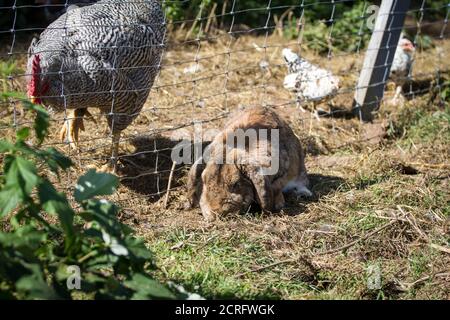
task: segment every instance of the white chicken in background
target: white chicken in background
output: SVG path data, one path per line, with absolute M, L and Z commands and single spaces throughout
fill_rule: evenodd
M 415 51 L 415 47 L 413 43 L 402 35 L 398 44 L 396 50 L 391 68 L 390 75 L 390 79 L 396 84 L 395 94 L 391 101 L 392 105 L 396 105 L 400 102 L 400 98 L 402 94 L 402 88 L 405 82 L 407 81 L 412 69 L 413 59 Z
M 296 93 L 297 97 L 297 101 L 301 103 L 305 102 L 309 102 L 313 104 L 314 113 L 317 119 L 320 120 L 316 108 L 317 104 L 329 99 L 336 95 L 339 89 L 339 79 L 329 71 L 312 64 L 306 60 L 300 57 L 290 49 L 286 48 L 281 52 L 287 64 L 289 74 L 285 77 L 283 85 L 287 89 Z M 311 132 L 312 121 L 310 124 L 310 130 Z

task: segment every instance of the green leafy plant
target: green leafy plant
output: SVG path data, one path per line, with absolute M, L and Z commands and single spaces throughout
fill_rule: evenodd
M 42 144 L 48 131 L 49 117 L 46 111 L 40 106 L 31 103 L 18 94 L 4 94 L 5 97 L 21 100 L 27 112 L 35 112 L 35 119 L 33 127 L 23 127 L 18 130 L 14 142 L 4 139 L 0 140 L 0 159 L 3 163 L 3 170 L 0 181 L 0 298 L 21 299 L 51 299 L 96 298 L 123 299 L 169 298 L 175 297 L 174 293 L 151 277 L 151 273 L 154 268 L 151 252 L 147 249 L 142 240 L 134 236 L 131 229 L 117 220 L 118 206 L 100 197 L 112 194 L 119 183 L 116 176 L 91 170 L 79 178 L 73 196 L 77 208 L 71 205 L 64 193 L 58 192 L 48 177 L 52 175 L 57 179 L 62 170 L 67 170 L 72 164 L 71 160 L 54 148 L 43 148 Z M 78 290 L 72 290 L 71 281 L 77 286 L 73 270 L 79 270 L 79 283 Z
M 367 28 L 367 23 L 370 12 L 365 11 L 370 3 L 360 2 L 349 9 L 340 8 L 342 14 L 335 14 L 333 24 L 328 20 L 322 20 L 312 19 L 308 14 L 305 22 L 304 22 L 300 32 L 302 32 L 301 36 L 302 42 L 308 49 L 315 51 L 320 54 L 327 54 L 330 49 L 347 52 L 354 52 L 360 48 L 364 48 L 370 39 L 371 31 Z M 299 18 L 295 18 L 283 28 L 285 37 L 292 39 L 298 37 L 297 25 L 299 22 Z
M 448 104 L 449 102 L 450 104 L 450 80 L 444 80 L 443 84 L 441 86 L 441 90 L 440 97 L 442 100 L 443 101 Z
M 417 49 L 424 50 L 428 50 L 434 47 L 435 45 L 432 38 L 430 36 L 426 35 L 417 35 L 414 37 L 410 37 L 413 39 L 414 39 L 416 46 Z
M 17 62 L 13 60 L 7 60 L 5 61 L 0 61 L 0 93 L 4 93 L 8 92 L 12 90 L 15 84 L 15 80 L 13 76 L 18 74 L 22 74 L 24 72 L 17 66 Z M 8 101 L 7 97 L 0 97 L 0 103 L 7 106 Z
M 333 47 L 337 48 L 342 51 L 349 52 L 353 52 L 360 48 L 364 48 L 370 39 L 372 31 L 368 27 L 368 19 L 372 13 L 366 11 L 370 3 L 359 2 L 358 4 L 354 5 L 351 9 L 344 12 L 341 17 L 337 19 L 334 25 L 331 34 L 333 41 Z
M 307 23 L 304 29 L 303 36 L 303 41 L 308 49 L 315 51 L 322 54 L 329 52 L 329 44 L 328 39 L 329 35 L 329 31 L 325 23 L 319 21 L 315 23 Z

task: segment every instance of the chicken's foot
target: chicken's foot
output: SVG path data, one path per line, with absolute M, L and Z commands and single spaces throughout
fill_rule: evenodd
M 62 142 L 67 141 L 69 145 L 72 149 L 76 150 L 78 149 L 79 131 L 84 131 L 85 129 L 83 119 L 84 116 L 88 116 L 92 118 L 95 123 L 95 120 L 87 109 L 68 109 L 67 112 L 67 117 L 63 126 L 60 132 L 60 138 Z
M 102 172 L 116 174 L 117 170 L 117 164 L 119 149 L 120 136 L 120 132 L 113 132 L 112 136 L 111 157 L 110 158 L 106 164 L 100 166 L 92 165 L 90 165 L 86 166 L 90 169 L 94 169 L 99 172 Z
M 401 87 L 400 85 L 396 87 L 396 91 L 394 97 L 391 99 L 390 104 L 394 106 L 401 105 L 404 103 L 403 91 L 402 86 Z

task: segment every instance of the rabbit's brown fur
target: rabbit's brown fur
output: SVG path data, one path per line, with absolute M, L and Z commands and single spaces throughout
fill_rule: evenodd
M 188 200 L 191 208 L 199 203 L 205 218 L 210 221 L 214 220 L 218 214 L 247 210 L 253 202 L 257 202 L 263 211 L 272 212 L 279 211 L 284 205 L 284 198 L 283 193 L 292 190 L 298 194 L 311 196 L 311 192 L 308 189 L 309 183 L 304 162 L 304 154 L 299 141 L 286 122 L 280 119 L 272 109 L 264 107 L 254 107 L 241 111 L 237 111 L 226 124 L 225 128 L 212 142 L 208 147 L 209 151 L 209 157 L 198 159 L 191 168 L 188 180 Z M 230 136 L 239 129 L 245 130 L 256 129 L 258 143 L 246 143 L 244 148 L 234 145 L 228 150 Z M 279 148 L 273 150 L 278 150 L 279 167 L 277 173 L 265 175 L 261 174 L 261 169 L 267 169 L 272 165 L 271 157 L 277 155 L 272 153 L 271 129 L 279 129 Z M 267 129 L 267 138 L 260 134 L 260 129 Z M 232 159 L 232 161 L 220 161 L 220 159 Z

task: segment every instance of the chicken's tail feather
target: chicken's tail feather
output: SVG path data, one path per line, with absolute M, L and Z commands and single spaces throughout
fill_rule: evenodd
M 299 56 L 290 49 L 289 48 L 285 48 L 284 50 L 283 48 L 282 54 L 286 62 L 289 64 L 289 63 L 293 63 L 300 59 Z
M 301 60 L 301 58 L 289 48 L 285 48 L 284 50 L 283 48 L 282 54 L 286 63 L 287 63 L 288 69 L 289 72 L 292 73 L 297 72 L 298 66 L 300 64 Z

